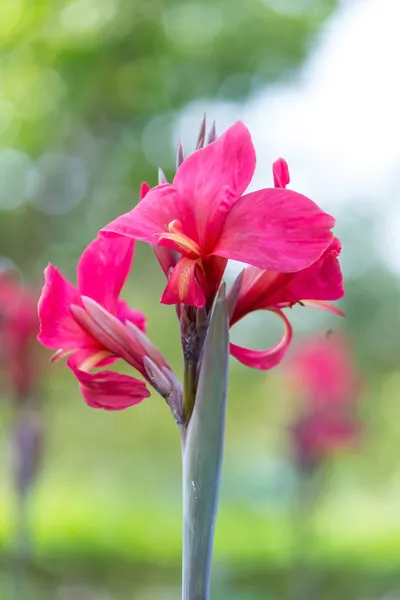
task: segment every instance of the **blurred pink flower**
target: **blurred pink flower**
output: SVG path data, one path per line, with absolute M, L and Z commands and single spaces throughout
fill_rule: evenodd
M 340 447 L 354 443 L 361 437 L 361 424 L 356 415 L 357 402 L 361 389 L 361 378 L 356 368 L 349 343 L 343 335 L 336 333 L 327 337 L 316 338 L 302 344 L 292 358 L 288 368 L 297 391 L 302 401 L 300 415 L 293 428 L 293 436 L 298 458 L 303 462 L 321 460 Z
M 138 403 L 150 395 L 145 383 L 139 379 L 109 371 L 102 371 L 92 374 L 91 369 L 112 363 L 117 359 L 122 359 L 139 371 L 146 380 L 154 385 L 154 377 L 158 380 L 160 386 L 168 389 L 170 369 L 161 354 L 144 334 L 146 319 L 142 313 L 131 308 L 119 297 L 130 269 L 134 251 L 134 241 L 122 237 L 118 239 L 97 238 L 89 245 L 81 256 L 77 269 L 77 288 L 68 282 L 55 267 L 49 265 L 45 272 L 45 283 L 39 303 L 40 331 L 38 338 L 42 344 L 57 351 L 52 359 L 57 359 L 70 354 L 67 364 L 78 379 L 83 397 L 89 406 L 111 410 L 119 410 Z
M 172 184 L 164 183 L 151 189 L 142 189 L 142 200 L 133 210 L 119 217 L 100 231 L 100 235 L 123 236 L 175 250 L 180 257 L 168 274 L 168 282 L 161 299 L 164 304 L 185 304 L 198 307 L 209 306 L 219 286 L 228 259 L 238 260 L 258 268 L 287 273 L 304 269 L 317 260 L 334 239 L 330 230 L 334 224 L 334 219 L 322 211 L 314 202 L 302 195 L 283 187 L 260 190 L 243 195 L 252 179 L 256 162 L 255 152 L 249 132 L 242 122 L 237 122 L 215 141 L 196 151 L 183 161 L 178 168 Z M 283 169 L 279 176 L 284 184 L 287 179 Z
M 282 337 L 275 346 L 265 351 L 261 351 L 244 348 L 231 343 L 230 348 L 231 354 L 241 362 L 250 367 L 266 370 L 276 366 L 283 358 L 289 347 L 292 337 L 292 327 L 282 309 L 290 308 L 294 305 L 312 306 L 343 316 L 342 311 L 327 301 L 338 300 L 344 295 L 343 278 L 338 259 L 341 249 L 341 242 L 335 237 L 330 244 L 318 259 L 312 264 L 304 269 L 292 273 L 267 270 L 252 266 L 246 267 L 239 276 L 233 286 L 228 300 L 234 307 L 231 318 L 230 325 L 232 326 L 251 312 L 259 310 L 268 310 L 277 314 L 284 322 L 285 330 Z M 273 169 L 275 185 L 284 186 L 289 182 L 289 172 L 287 164 L 282 158 L 273 164 Z
M 37 297 L 34 291 L 14 280 L 10 272 L 0 274 L 0 365 L 9 380 L 13 393 L 20 399 L 28 398 L 32 392 L 37 374 L 37 366 L 34 356 L 33 348 L 35 343 L 39 325 L 36 308 L 37 302 Z

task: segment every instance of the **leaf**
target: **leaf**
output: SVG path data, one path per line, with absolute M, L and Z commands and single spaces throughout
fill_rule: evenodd
M 225 286 L 220 291 L 211 319 L 205 342 L 194 409 L 183 439 L 183 600 L 208 600 L 215 524 L 218 504 L 225 429 L 227 385 L 229 358 L 229 333 Z

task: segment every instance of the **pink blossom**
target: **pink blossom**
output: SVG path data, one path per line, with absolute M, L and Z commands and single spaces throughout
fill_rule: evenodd
M 39 326 L 36 309 L 37 297 L 34 291 L 14 280 L 11 273 L 0 273 L 0 364 L 10 382 L 13 391 L 19 399 L 28 398 L 32 393 L 37 373 L 37 363 L 34 359 L 33 347 Z
M 335 237 L 330 244 L 316 261 L 306 268 L 290 273 L 262 269 L 252 266 L 246 267 L 240 275 L 235 283 L 228 299 L 234 307 L 232 313 L 230 324 L 232 326 L 248 314 L 258 310 L 267 310 L 275 313 L 282 319 L 284 326 L 284 332 L 280 340 L 274 347 L 264 351 L 253 350 L 241 347 L 231 343 L 230 348 L 231 354 L 241 362 L 251 367 L 266 370 L 276 366 L 283 358 L 286 353 L 292 339 L 292 327 L 283 310 L 298 304 L 305 306 L 313 306 L 339 315 L 343 314 L 341 310 L 327 301 L 339 300 L 344 295 L 343 278 L 338 259 L 341 249 L 341 242 Z M 273 164 L 274 179 L 277 185 L 286 185 L 289 181 L 289 172 L 287 164 L 282 158 Z
M 360 439 L 361 426 L 356 414 L 357 402 L 361 389 L 361 379 L 355 367 L 351 347 L 344 335 L 336 333 L 331 335 L 310 340 L 299 346 L 288 366 L 288 371 L 302 402 L 299 416 L 294 425 L 292 431 L 296 454 L 302 464 L 312 464 L 325 458 L 341 447 L 353 444 Z
M 215 141 L 196 151 L 183 161 L 178 168 L 172 184 L 164 183 L 149 190 L 137 206 L 108 225 L 99 233 L 104 236 L 122 236 L 175 250 L 180 258 L 168 274 L 168 282 L 161 299 L 166 304 L 185 304 L 198 307 L 210 304 L 219 285 L 228 259 L 238 260 L 258 268 L 276 272 L 289 273 L 308 267 L 317 260 L 332 242 L 333 236 L 330 230 L 334 224 L 334 219 L 325 213 L 312 201 L 299 193 L 280 187 L 266 189 L 244 194 L 253 177 L 256 161 L 255 152 L 248 129 L 241 122 L 237 122 Z M 288 181 L 283 169 L 277 175 L 281 184 Z
M 68 282 L 54 266 L 49 265 L 45 272 L 45 283 L 39 303 L 40 331 L 38 338 L 42 344 L 57 351 L 53 359 L 72 354 L 66 362 L 77 378 L 84 398 L 89 406 L 111 410 L 119 410 L 138 403 L 150 395 L 145 383 L 139 379 L 105 370 L 91 374 L 92 369 L 113 363 L 117 359 L 122 359 L 133 367 L 150 383 L 159 382 L 156 386 L 161 393 L 169 394 L 171 372 L 163 357 L 143 333 L 146 326 L 146 317 L 140 312 L 130 308 L 124 300 L 120 299 L 120 294 L 130 269 L 134 250 L 134 241 L 123 237 L 116 239 L 97 238 L 89 245 L 81 256 L 77 269 L 77 288 Z

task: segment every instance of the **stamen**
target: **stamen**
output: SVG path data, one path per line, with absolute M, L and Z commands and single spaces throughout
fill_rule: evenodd
M 50 362 L 56 362 L 70 355 L 75 352 L 76 352 L 77 349 L 69 350 L 58 349 L 52 356 L 51 355 Z
M 105 350 L 104 351 L 100 351 L 90 356 L 82 362 L 79 366 L 80 371 L 88 372 L 99 363 L 104 359 L 114 355 L 110 352 Z
M 176 244 L 183 253 L 188 254 L 192 257 L 197 257 L 201 255 L 201 250 L 199 245 L 193 240 L 188 236 L 182 232 L 182 223 L 176 219 L 167 224 L 166 227 L 168 233 L 163 233 L 155 234 L 155 236 L 159 238 L 160 241 L 165 240 L 170 240 Z

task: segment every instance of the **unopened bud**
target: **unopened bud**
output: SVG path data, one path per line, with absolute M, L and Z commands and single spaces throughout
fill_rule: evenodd
M 206 114 L 204 114 L 201 124 L 196 146 L 196 150 L 200 149 L 204 147 L 206 128 Z
M 168 183 L 168 182 L 167 178 L 165 174 L 161 168 L 158 168 L 158 181 L 159 185 L 163 184 Z

